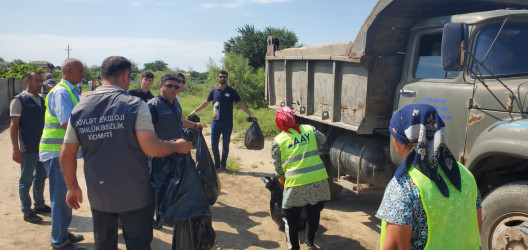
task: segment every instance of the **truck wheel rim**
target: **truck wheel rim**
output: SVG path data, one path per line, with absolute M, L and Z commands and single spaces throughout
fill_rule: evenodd
M 528 214 L 519 212 L 517 212 L 504 214 L 495 220 L 489 234 L 491 236 L 488 240 L 489 245 L 490 249 L 503 250 L 510 249 L 514 250 L 521 249 L 528 249 Z

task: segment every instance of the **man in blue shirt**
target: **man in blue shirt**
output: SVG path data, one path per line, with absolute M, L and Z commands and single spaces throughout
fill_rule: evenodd
M 46 98 L 46 104 L 47 108 L 45 118 L 45 124 L 39 147 L 39 156 L 45 167 L 49 177 L 50 197 L 52 216 L 51 244 L 54 249 L 85 249 L 72 244 L 84 240 L 84 236 L 73 234 L 68 231 L 72 217 L 72 210 L 66 203 L 66 195 L 67 189 L 59 162 L 59 152 L 73 107 L 80 101 L 80 94 L 78 88 L 74 85 L 80 82 L 85 75 L 83 64 L 78 59 L 72 58 L 68 58 L 63 62 L 62 69 L 62 79 L 48 94 Z M 79 151 L 78 158 L 82 155 Z
M 211 141 L 215 164 L 216 168 L 226 172 L 226 164 L 229 151 L 230 138 L 233 126 L 233 103 L 236 103 L 253 120 L 255 120 L 255 118 L 242 101 L 237 91 L 227 85 L 228 73 L 222 70 L 217 74 L 217 78 L 219 85 L 211 90 L 208 97 L 200 106 L 189 114 L 194 117 L 195 113 L 206 107 L 212 100 L 213 104 L 213 120 L 211 130 Z M 220 136 L 221 134 L 223 139 L 222 158 L 220 161 L 219 150 L 218 146 Z

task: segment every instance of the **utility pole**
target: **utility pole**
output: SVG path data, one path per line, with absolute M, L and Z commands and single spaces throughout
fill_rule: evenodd
M 71 50 L 68 43 L 67 48 L 68 49 L 64 49 L 67 51 L 67 58 L 70 58 L 70 52 Z

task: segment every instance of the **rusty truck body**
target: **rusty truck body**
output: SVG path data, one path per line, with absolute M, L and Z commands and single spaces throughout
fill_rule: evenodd
M 446 124 L 446 142 L 457 159 L 473 173 L 483 197 L 483 223 L 482 242 L 484 249 L 504 249 L 528 246 L 528 45 L 528 1 L 512 0 L 379 0 L 353 42 L 312 47 L 277 50 L 279 40 L 270 36 L 266 58 L 266 97 L 271 109 L 287 105 L 294 108 L 299 122 L 312 124 L 325 133 L 328 139 L 322 153 L 329 172 L 335 179 L 347 175 L 381 187 L 386 186 L 396 167 L 401 161 L 390 144 L 388 126 L 392 113 L 400 107 L 412 103 L 426 103 L 436 107 Z

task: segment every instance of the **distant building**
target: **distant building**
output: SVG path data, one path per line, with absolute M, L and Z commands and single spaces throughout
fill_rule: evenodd
M 53 64 L 46 61 L 31 61 L 35 66 L 36 67 L 42 67 L 43 70 L 47 72 L 54 72 L 55 66 Z

